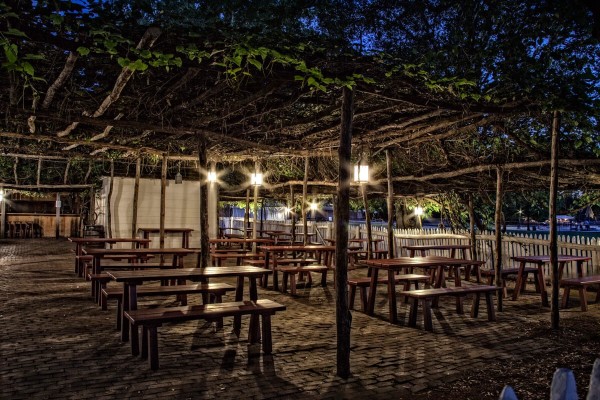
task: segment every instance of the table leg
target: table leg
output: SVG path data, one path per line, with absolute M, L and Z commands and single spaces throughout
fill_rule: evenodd
M 80 270 L 82 272 L 82 268 L 80 267 L 80 263 L 82 266 L 82 261 L 81 263 L 80 258 L 82 255 L 82 244 L 80 243 L 76 243 L 76 250 L 75 255 L 76 253 L 75 262 L 75 273 L 81 276 Z
M 139 355 L 139 337 L 138 326 L 129 324 L 129 322 L 127 319 L 127 323 L 129 326 L 130 333 L 131 351 L 133 356 Z M 129 284 L 129 310 L 137 310 L 137 284 Z
M 543 268 L 543 263 L 538 263 L 537 267 L 538 267 L 539 284 L 541 291 L 541 295 L 542 305 L 546 307 L 550 306 L 549 305 L 548 294 L 546 288 L 545 278 Z
M 388 291 L 389 313 L 389 319 L 391 323 L 396 324 L 397 322 L 397 302 L 395 284 L 395 272 L 391 268 L 388 272 Z
M 249 331 L 253 334 L 250 335 L 258 342 L 261 338 L 260 325 L 259 315 L 253 314 L 250 319 Z M 249 276 L 249 292 L 250 300 L 255 302 L 258 298 L 256 277 L 252 276 Z
M 371 272 L 371 280 L 370 287 L 368 295 L 368 300 L 367 315 L 373 315 L 374 311 L 374 305 L 376 296 L 376 292 L 378 276 L 378 268 L 369 267 L 369 271 Z
M 453 267 L 455 268 L 454 280 L 455 278 L 455 287 L 460 287 L 461 285 L 460 266 L 456 265 L 458 266 Z M 463 307 L 463 296 L 456 296 L 456 309 L 461 311 L 458 313 L 462 313 Z
M 521 261 L 520 263 L 514 290 L 512 300 L 517 300 L 521 289 L 524 277 L 524 275 L 525 261 Z
M 576 261 L 576 265 L 578 278 L 582 278 L 583 276 L 583 262 L 585 261 L 579 260 L 581 261 Z
M 237 302 L 242 301 L 243 297 L 244 276 L 238 276 L 237 279 L 236 291 L 235 296 L 235 301 Z M 241 316 L 237 315 L 235 316 L 234 317 L 234 326 L 233 330 L 235 334 L 239 337 L 240 336 L 241 328 Z

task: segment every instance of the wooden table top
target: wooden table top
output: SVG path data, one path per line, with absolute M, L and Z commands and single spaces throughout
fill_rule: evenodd
M 335 251 L 335 246 L 315 245 L 282 245 L 263 245 L 258 247 L 265 251 Z
M 480 265 L 485 263 L 484 261 L 459 259 L 439 256 L 427 256 L 425 257 L 401 257 L 389 259 L 375 259 L 367 260 L 366 263 L 368 266 L 386 269 L 387 268 L 411 267 L 443 266 L 470 265 Z
M 210 278 L 244 276 L 260 276 L 273 272 L 270 270 L 253 266 L 233 266 L 229 267 L 217 267 L 195 268 L 180 268 L 125 271 L 105 271 L 111 278 L 118 282 L 149 280 L 176 279 Z
M 68 240 L 74 243 L 118 243 L 122 242 L 145 243 L 150 243 L 152 239 L 136 238 L 103 238 L 93 237 L 85 238 L 87 237 L 82 238 L 78 237 L 69 237 Z
M 519 262 L 545 263 L 550 263 L 550 255 L 543 255 L 541 256 L 513 256 L 512 259 Z M 588 261 L 592 259 L 591 257 L 585 256 L 558 255 L 558 262 L 584 261 Z
M 245 239 L 243 238 L 223 238 L 221 239 L 218 238 L 214 239 L 209 239 L 209 243 L 214 243 L 212 244 L 221 243 L 233 243 L 237 244 L 244 243 L 274 243 L 273 239 L 263 238 L 252 239 L 250 238 Z
M 471 247 L 470 245 L 456 244 L 448 244 L 446 245 L 408 245 L 404 246 L 406 249 L 411 250 L 442 250 L 463 249 L 470 249 Z
M 175 255 L 186 255 L 200 252 L 196 249 L 178 248 L 146 248 L 124 249 L 101 249 L 93 248 L 91 249 L 85 249 L 83 250 L 86 254 L 101 257 L 109 255 L 129 254 L 134 255 L 146 255 L 150 254 L 159 255 L 166 255 L 170 254 Z
M 194 231 L 194 229 L 190 228 L 164 228 L 164 232 L 173 233 L 182 233 L 189 232 L 187 233 Z M 142 232 L 159 233 L 161 228 L 157 228 L 154 227 L 150 228 L 138 228 L 138 232 Z

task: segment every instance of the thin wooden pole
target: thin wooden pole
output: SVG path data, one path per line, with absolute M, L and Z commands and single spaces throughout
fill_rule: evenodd
M 254 189 L 253 212 L 253 226 L 252 239 L 255 241 L 258 237 L 258 205 L 259 189 L 259 185 L 254 185 Z M 252 242 L 252 253 L 257 253 L 257 246 L 256 241 Z M 257 162 L 255 162 L 255 171 L 257 174 L 260 173 L 260 164 Z
M 295 243 L 296 237 L 296 203 L 293 185 L 290 185 L 290 190 L 291 204 L 290 208 L 291 210 L 291 244 Z
M 58 239 L 60 236 L 61 215 L 61 200 L 60 193 L 56 193 L 55 212 L 56 212 L 55 217 L 55 237 Z
M 164 249 L 165 241 L 165 221 L 166 199 L 167 170 L 167 158 L 166 154 L 163 154 L 161 176 L 161 187 L 160 210 L 160 217 L 159 240 L 159 247 Z
M 134 184 L 134 188 L 132 210 L 132 219 L 131 238 L 136 237 L 137 233 L 138 204 L 139 202 L 139 189 L 141 173 L 141 157 L 138 157 L 136 161 L 136 172 Z M 136 248 L 136 244 L 132 243 L 132 248 Z
M 209 226 L 208 217 L 208 179 L 207 174 L 208 168 L 207 145 L 207 138 L 203 135 L 199 135 L 198 140 L 198 161 L 200 172 L 200 180 L 199 195 L 200 211 L 199 215 L 200 219 L 200 267 L 204 268 L 208 266 L 209 254 L 209 234 L 208 230 Z
M 365 219 L 367 234 L 367 259 L 372 259 L 372 236 L 371 221 L 368 200 L 366 184 L 361 184 L 360 187 L 361 192 L 365 210 Z
M 472 193 L 468 193 L 468 203 L 469 221 L 471 249 L 471 257 L 473 260 L 477 260 L 477 246 L 476 242 L 475 223 L 475 217 L 473 197 Z
M 387 205 L 388 217 L 387 226 L 388 248 L 388 258 L 394 258 L 394 234 L 393 230 L 394 208 L 394 194 L 392 176 L 392 163 L 389 149 L 385 150 L 386 159 L 387 181 L 388 190 L 387 197 Z
M 340 145 L 338 149 L 339 165 L 339 173 L 337 193 L 337 202 L 334 208 L 335 215 L 336 259 L 335 277 L 336 281 L 336 316 L 337 338 L 337 375 L 344 379 L 350 377 L 350 343 L 351 321 L 352 317 L 348 307 L 348 238 L 351 160 L 352 125 L 353 113 L 353 91 L 344 86 L 342 104 Z
M 558 175 L 558 160 L 559 142 L 560 114 L 558 111 L 554 111 L 552 126 L 551 157 L 550 188 L 549 210 L 550 226 L 550 241 L 549 245 L 551 269 L 552 290 L 551 313 L 552 328 L 557 331 L 560 325 L 559 302 L 559 287 L 558 264 L 558 235 L 556 215 L 557 207 Z M 545 282 L 540 282 L 543 291 Z
M 242 237 L 245 238 L 247 237 L 246 231 L 250 228 L 249 216 L 250 208 L 250 188 L 247 188 L 246 193 L 245 213 L 244 216 L 244 225 L 242 228 Z
M 302 205 L 303 230 L 304 233 L 303 240 L 304 245 L 307 245 L 308 241 L 308 234 L 307 211 L 307 189 L 308 181 L 309 161 L 309 157 L 306 157 L 305 160 L 304 177 L 303 182 Z
M 111 203 L 113 190 L 114 178 L 114 161 L 115 160 L 111 159 L 110 164 L 110 172 L 109 185 L 109 189 L 107 197 L 107 221 L 108 237 L 111 238 L 113 237 L 112 232 L 112 220 Z
M 500 289 L 498 292 L 498 311 L 501 312 L 503 307 L 503 296 L 502 290 L 503 286 L 502 269 L 502 208 L 503 186 L 503 172 L 501 168 L 497 168 L 496 202 L 495 207 L 495 264 L 496 286 Z

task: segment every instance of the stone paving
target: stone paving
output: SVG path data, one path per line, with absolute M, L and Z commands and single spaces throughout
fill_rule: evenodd
M 452 299 L 442 299 L 439 309 L 434 311 L 434 333 L 424 332 L 420 320 L 418 329 L 406 327 L 408 312 L 406 305 L 399 305 L 400 323 L 394 326 L 387 322 L 387 303 L 385 290 L 379 291 L 374 318 L 357 311 L 352 312 L 351 378 L 343 380 L 335 376 L 336 340 L 334 293 L 331 275 L 328 287 L 300 288 L 297 297 L 259 288 L 259 298 L 268 298 L 286 305 L 287 311 L 275 315 L 273 322 L 274 355 L 265 357 L 247 345 L 246 318 L 240 339 L 231 333 L 231 321 L 226 320 L 224 329 L 216 332 L 211 324 L 196 321 L 159 328 L 160 369 L 153 373 L 143 361 L 131 356 L 127 343 L 122 343 L 115 327 L 115 304 L 110 304 L 109 311 L 101 311 L 89 297 L 89 284 L 74 275 L 72 245 L 65 240 L 41 239 L 0 241 L 0 319 L 2 336 L 0 342 L 0 399 L 48 398 L 59 399 L 166 398 L 196 399 L 211 398 L 253 398 L 257 399 L 280 398 L 364 399 L 407 398 L 455 381 L 466 373 L 483 368 L 490 359 L 512 360 L 533 357 L 551 344 L 529 337 L 515 336 L 512 327 L 517 324 L 551 320 L 549 309 L 541 307 L 539 297 L 530 292 L 516 302 L 505 301 L 505 309 L 494 323 L 488 322 L 483 303 L 479 319 L 455 314 Z M 592 304 L 586 317 L 597 319 L 600 314 L 600 305 Z M 175 305 L 174 297 L 140 301 Z M 561 312 L 562 319 L 581 313 L 577 307 Z M 199 299 L 190 296 L 190 304 L 198 303 Z M 352 274 L 365 274 L 363 269 Z

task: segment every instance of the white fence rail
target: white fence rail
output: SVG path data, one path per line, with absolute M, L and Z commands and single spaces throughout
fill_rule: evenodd
M 401 256 L 408 255 L 404 246 L 420 244 L 434 244 L 438 245 L 453 244 L 470 244 L 470 237 L 468 232 L 452 233 L 446 230 L 434 229 L 394 229 L 394 254 Z M 502 238 L 502 252 L 505 268 L 513 265 L 510 257 L 526 255 L 549 255 L 549 241 L 548 234 L 536 233 L 519 233 L 517 234 L 505 234 Z M 558 240 L 559 254 L 591 257 L 591 261 L 584 263 L 585 273 L 589 275 L 600 273 L 600 238 L 593 238 L 582 236 L 559 235 Z M 485 268 L 494 268 L 495 237 L 493 232 L 483 232 L 476 235 L 477 258 L 486 262 Z M 319 222 L 309 221 L 308 226 L 309 232 L 317 232 L 316 241 L 322 242 L 335 236 L 334 224 L 330 222 Z M 374 238 L 383 240 L 379 245 L 379 249 L 388 249 L 387 226 L 372 225 L 372 234 Z M 287 221 L 264 220 L 262 224 L 262 230 L 278 230 L 291 231 L 291 223 Z M 230 218 L 220 218 L 221 229 L 225 231 L 229 228 L 243 229 L 243 218 Z M 366 225 L 360 223 L 350 224 L 349 231 L 349 238 L 355 238 L 366 237 Z M 574 267 L 567 266 L 565 271 L 566 277 L 575 275 Z M 302 221 L 297 221 L 296 226 L 296 232 L 301 233 L 303 228 Z M 440 255 L 448 255 L 440 251 L 432 251 L 431 254 Z

